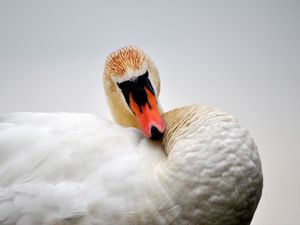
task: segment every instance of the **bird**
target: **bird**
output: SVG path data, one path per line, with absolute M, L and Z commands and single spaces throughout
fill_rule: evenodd
M 261 163 L 257 147 L 248 130 L 233 116 L 216 108 L 197 104 L 174 109 L 164 113 L 159 103 L 160 81 L 158 70 L 148 55 L 138 47 L 128 46 L 114 51 L 106 58 L 103 75 L 103 80 L 106 97 L 114 122 L 110 121 L 89 113 L 73 113 L 69 112 L 47 113 L 18 112 L 0 115 L 0 224 L 35 225 L 39 224 L 54 225 L 70 224 L 85 225 L 89 224 L 114 225 L 249 225 L 252 219 L 261 197 L 263 185 L 263 176 Z

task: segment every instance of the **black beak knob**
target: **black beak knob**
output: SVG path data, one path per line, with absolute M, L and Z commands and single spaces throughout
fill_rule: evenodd
M 163 134 L 164 133 L 162 133 L 154 126 L 152 126 L 151 129 L 151 137 L 149 137 L 153 140 L 160 140 L 162 138 Z

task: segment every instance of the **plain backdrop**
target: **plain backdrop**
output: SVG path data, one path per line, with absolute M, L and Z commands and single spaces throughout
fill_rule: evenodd
M 105 99 L 102 83 L 102 73 L 106 56 L 114 50 L 130 44 L 141 48 L 153 59 L 160 72 L 162 85 L 160 100 L 165 111 L 178 107 L 191 104 L 206 104 L 220 108 L 236 116 L 250 131 L 258 146 L 262 161 L 264 174 L 264 186 L 263 195 L 252 224 L 259 225 L 296 225 L 300 223 L 300 124 L 300 1 L 246 1 L 242 0 L 230 1 L 80 1 L 71 0 L 53 1 L 28 1 L 0 0 L 0 113 L 20 111 L 40 111 L 53 112 L 57 111 L 90 112 L 110 120 L 110 115 Z

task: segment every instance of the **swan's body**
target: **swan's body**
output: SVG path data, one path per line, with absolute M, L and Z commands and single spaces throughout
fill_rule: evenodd
M 44 221 L 52 222 L 65 221 L 71 221 L 70 224 L 93 224 L 93 221 L 103 224 L 119 224 L 118 216 L 124 217 L 133 213 L 135 204 L 142 205 L 138 201 L 142 194 L 139 189 L 147 172 L 151 172 L 150 163 L 158 163 L 157 158 L 161 161 L 166 158 L 160 146 L 152 143 L 146 139 L 135 129 L 127 129 L 89 114 L 82 114 L 60 113 L 55 114 L 17 113 L 1 117 L 0 136 L 0 144 L 1 148 L 0 157 L 1 161 L 0 172 L 0 224 L 26 224 L 25 221 L 31 221 L 27 224 L 40 224 Z
M 249 225 L 260 198 L 262 186 L 262 174 L 259 156 L 255 145 L 247 130 L 239 124 L 235 118 L 221 111 L 203 106 L 191 106 L 174 110 L 163 115 L 167 127 L 161 144 L 145 139 L 137 129 L 123 127 L 88 114 L 59 113 L 55 114 L 31 113 L 19 113 L 0 116 L 0 224 L 78 224 L 133 225 L 137 224 L 220 225 Z

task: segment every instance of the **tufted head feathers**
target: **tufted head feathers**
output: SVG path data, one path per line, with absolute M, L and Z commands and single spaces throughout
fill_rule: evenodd
M 145 55 L 143 51 L 135 47 L 129 46 L 120 49 L 114 52 L 107 58 L 106 63 L 106 72 L 117 75 L 122 77 L 125 76 L 128 70 L 141 70 L 144 65 L 145 59 Z

